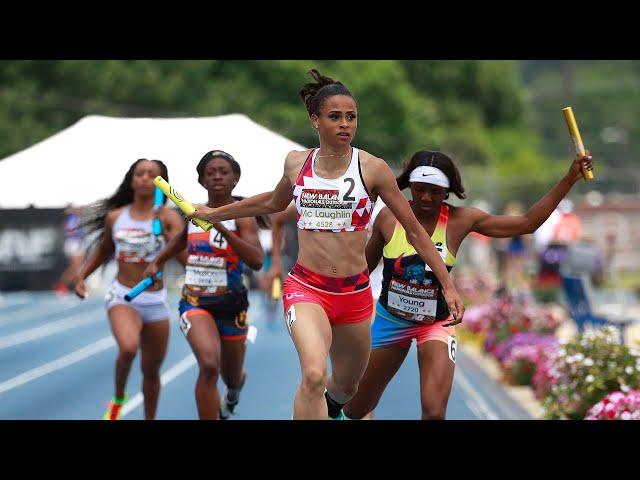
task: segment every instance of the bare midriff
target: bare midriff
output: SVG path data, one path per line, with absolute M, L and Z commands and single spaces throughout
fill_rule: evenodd
M 143 279 L 143 273 L 148 264 L 149 263 L 134 263 L 118 262 L 118 268 L 117 281 L 126 287 L 133 287 Z M 156 291 L 163 288 L 163 280 L 156 280 L 153 285 L 147 288 L 146 291 Z
M 298 230 L 299 249 L 298 262 L 303 266 L 319 274 L 332 277 L 346 277 L 356 275 L 368 268 L 365 255 L 365 246 L 368 234 L 367 230 L 348 232 L 316 232 L 305 230 Z

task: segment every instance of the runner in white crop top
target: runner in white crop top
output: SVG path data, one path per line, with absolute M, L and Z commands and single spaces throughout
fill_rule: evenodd
M 122 211 L 115 222 L 112 228 L 112 235 L 115 248 L 115 257 L 118 262 L 131 263 L 147 263 L 151 262 L 166 243 L 164 236 L 156 236 L 153 234 L 152 219 L 144 220 L 139 220 L 131 218 L 131 205 L 127 205 Z
M 341 408 L 356 392 L 370 353 L 370 335 L 369 326 L 373 305 L 366 259 L 364 253 L 368 233 L 366 229 L 374 202 L 379 196 L 396 215 L 419 254 L 430 266 L 442 285 L 446 302 L 458 318 L 462 318 L 464 308 L 443 262 L 431 241 L 417 221 L 395 181 L 394 175 L 385 161 L 351 145 L 357 128 L 357 107 L 354 97 L 343 84 L 312 70 L 314 81 L 303 86 L 299 96 L 307 107 L 312 127 L 319 133 L 319 149 L 289 152 L 285 160 L 283 177 L 274 190 L 216 209 L 197 204 L 192 216 L 214 222 L 230 219 L 280 212 L 295 198 L 299 216 L 298 229 L 299 246 L 298 259 L 284 284 L 283 296 L 286 324 L 298 353 L 303 380 L 294 400 L 294 419 L 340 418 Z M 331 356 L 332 374 L 327 376 L 327 356 Z
M 104 419 L 118 419 L 126 396 L 125 389 L 129 372 L 137 350 L 141 348 L 145 418 L 154 419 L 160 387 L 159 371 L 166 352 L 169 330 L 169 314 L 166 289 L 160 280 L 129 303 L 123 298 L 130 289 L 143 279 L 144 269 L 168 240 L 183 229 L 184 223 L 178 214 L 164 206 L 154 211 L 154 177 L 161 175 L 168 180 L 168 171 L 161 161 L 140 159 L 131 166 L 119 188 L 113 196 L 99 203 L 97 212 L 107 212 L 88 221 L 89 231 L 103 232 L 101 238 L 80 271 L 75 290 L 79 298 L 85 298 L 87 291 L 84 280 L 101 265 L 115 256 L 118 266 L 117 275 L 107 293 L 106 306 L 111 328 L 119 348 L 115 371 L 115 394 L 104 415 Z M 157 215 L 162 225 L 162 234 L 157 238 L 152 232 L 152 221 Z

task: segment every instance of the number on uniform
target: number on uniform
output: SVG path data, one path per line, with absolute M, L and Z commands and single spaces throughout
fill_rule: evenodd
M 347 202 L 348 201 L 353 202 L 357 199 L 351 195 L 355 187 L 355 182 L 353 178 L 345 178 L 343 182 L 351 184 L 348 190 L 343 197 L 343 201 Z
M 227 243 L 225 237 L 220 232 L 213 230 L 212 229 L 211 234 L 210 241 L 213 245 L 222 250 L 226 249 Z
M 454 364 L 455 364 L 456 360 L 456 353 L 457 345 L 456 338 L 453 336 L 449 335 L 448 338 L 448 351 L 449 357 Z

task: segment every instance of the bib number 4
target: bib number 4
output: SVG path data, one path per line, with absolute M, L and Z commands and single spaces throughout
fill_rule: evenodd
M 225 250 L 227 246 L 227 242 L 224 236 L 219 232 L 215 230 L 211 231 L 210 239 L 210 243 L 216 247 L 217 248 L 223 250 Z

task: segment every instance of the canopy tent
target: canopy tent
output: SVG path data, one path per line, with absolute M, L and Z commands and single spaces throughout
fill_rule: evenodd
M 233 194 L 248 196 L 273 189 L 282 176 L 285 156 L 291 150 L 303 150 L 304 147 L 256 123 L 241 113 L 213 117 L 160 119 L 154 118 L 119 118 L 90 115 L 56 134 L 28 148 L 0 161 L 0 208 L 24 208 L 28 207 L 49 208 L 84 205 L 109 196 L 114 193 L 131 164 L 138 158 L 160 159 L 168 166 L 170 184 L 185 198 L 193 203 L 204 203 L 207 197 L 206 192 L 197 182 L 196 166 L 200 158 L 209 150 L 220 149 L 232 154 L 241 166 L 242 176 Z

